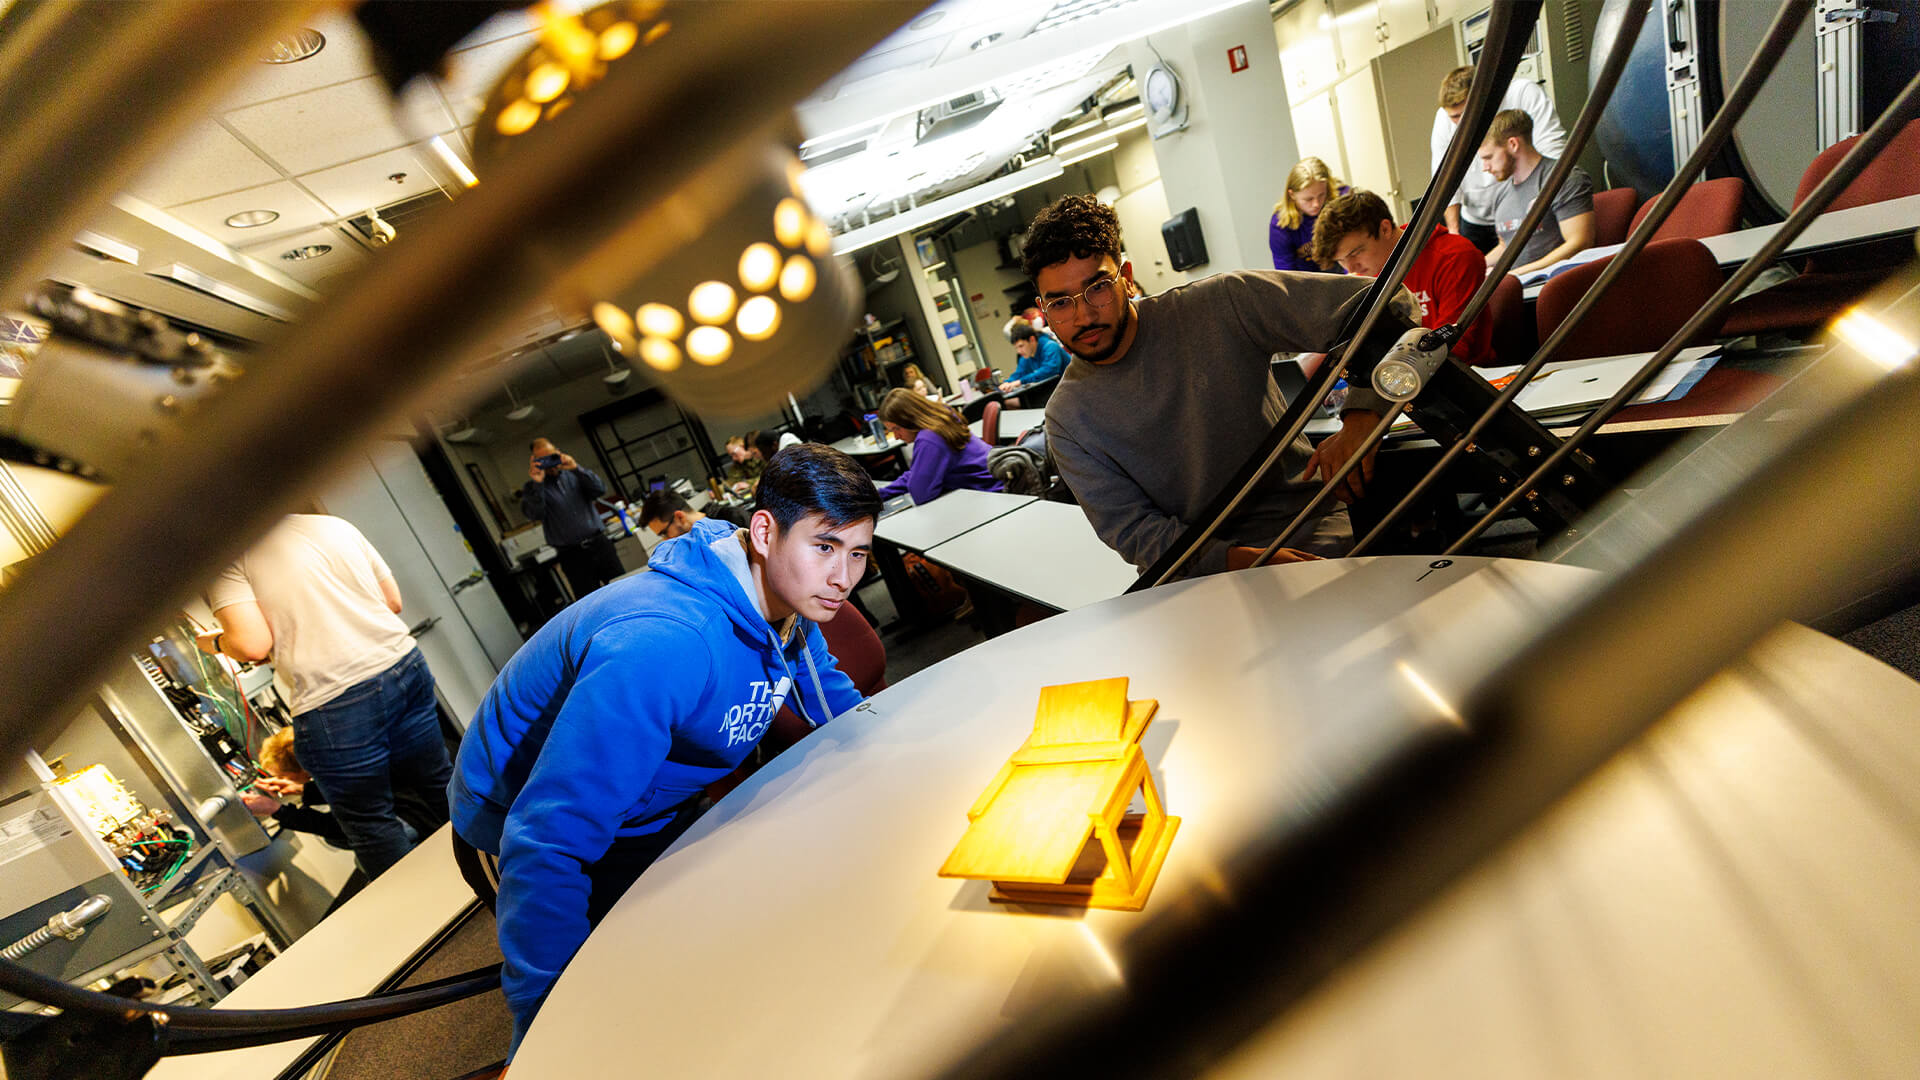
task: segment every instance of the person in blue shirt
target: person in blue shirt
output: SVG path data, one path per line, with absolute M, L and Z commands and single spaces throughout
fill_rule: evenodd
M 513 1052 L 563 968 L 628 886 L 699 816 L 705 785 L 730 773 L 756 745 L 784 704 L 816 727 L 861 703 L 861 694 L 835 664 L 818 627 L 841 611 L 865 571 L 881 502 L 869 477 L 851 458 L 827 446 L 805 444 L 776 453 L 759 479 L 756 508 L 744 530 L 711 518 L 655 548 L 647 572 L 610 584 L 571 606 L 539 630 L 499 673 L 468 728 L 449 787 L 457 859 L 466 880 L 496 909 L 504 993 L 514 1019 Z
M 986 467 L 990 449 L 982 439 L 973 436 L 951 408 L 903 388 L 895 388 L 882 401 L 878 414 L 890 436 L 913 445 L 908 472 L 878 490 L 883 500 L 904 492 L 912 494 L 915 505 L 923 505 L 954 489 L 998 491 L 1005 490 Z
M 1317 264 L 1310 253 L 1319 212 L 1330 199 L 1349 193 L 1348 187 L 1332 175 L 1325 163 L 1315 156 L 1302 159 L 1289 173 L 1282 198 L 1275 206 L 1269 229 L 1270 252 L 1275 270 L 1345 273 L 1337 265 L 1328 270 Z
M 1008 391 L 1057 377 L 1066 369 L 1069 359 L 1063 347 L 1049 334 L 1039 332 L 1026 322 L 1015 322 L 1007 328 L 1007 335 L 1021 359 L 1004 387 Z

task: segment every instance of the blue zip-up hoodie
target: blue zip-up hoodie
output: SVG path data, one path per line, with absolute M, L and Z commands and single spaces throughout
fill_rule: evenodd
M 797 617 L 786 646 L 760 609 L 744 547 L 732 524 L 705 519 L 688 534 L 657 547 L 648 572 L 607 585 L 565 609 L 524 644 L 492 684 L 464 738 L 449 791 L 454 830 L 469 844 L 500 857 L 498 920 L 504 994 L 515 1018 L 514 1049 L 559 974 L 588 935 L 589 867 L 603 857 L 615 837 L 656 833 L 711 782 L 730 773 L 758 742 L 783 702 L 816 726 L 858 704 L 862 698 L 829 652 L 816 624 Z

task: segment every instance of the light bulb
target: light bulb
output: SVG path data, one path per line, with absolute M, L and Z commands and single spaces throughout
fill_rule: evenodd
M 764 292 L 773 287 L 781 268 L 780 253 L 771 245 L 763 242 L 749 245 L 741 256 L 738 269 L 741 282 L 749 292 Z
M 715 325 L 725 322 L 734 312 L 736 301 L 736 293 L 730 286 L 718 281 L 708 281 L 695 287 L 689 295 L 689 310 L 695 319 L 703 323 Z
M 810 222 L 806 232 L 805 241 L 807 250 L 816 257 L 823 258 L 830 254 L 832 235 L 825 223 L 816 219 Z
M 528 76 L 525 85 L 526 96 L 533 102 L 544 104 L 553 100 L 565 91 L 570 81 L 570 73 L 564 66 L 551 62 L 538 65 Z
M 796 198 L 783 198 L 776 206 L 773 218 L 773 225 L 776 237 L 784 246 L 797 249 L 803 245 L 808 223 L 808 215 L 802 203 Z
M 700 326 L 691 331 L 687 338 L 687 352 L 698 363 L 710 366 L 720 364 L 730 356 L 732 349 L 732 339 L 726 330 L 716 326 Z
M 629 52 L 638 39 L 639 33 L 637 25 L 632 22 L 622 21 L 612 25 L 600 33 L 598 53 L 600 59 L 604 61 L 615 60 Z
M 595 303 L 592 309 L 594 323 L 611 338 L 616 349 L 624 353 L 632 351 L 634 343 L 635 329 L 634 322 L 623 309 L 611 303 L 601 301 Z
M 525 132 L 540 119 L 540 108 L 537 104 L 522 98 L 505 107 L 496 119 L 496 129 L 501 135 L 512 136 Z
M 678 310 L 668 305 L 657 303 L 647 303 L 637 310 L 638 324 L 640 331 L 647 335 L 672 340 L 679 337 L 684 327 L 684 320 Z
M 658 337 L 646 337 L 639 343 L 638 352 L 641 359 L 651 367 L 664 372 L 669 372 L 678 368 L 682 362 L 681 350 L 672 342 Z
M 777 303 L 769 296 L 757 296 L 749 299 L 741 305 L 736 322 L 740 335 L 750 341 L 763 341 L 771 337 L 778 329 L 780 322 L 780 311 Z
M 644 44 L 651 45 L 667 34 L 671 28 L 671 22 L 663 20 L 646 30 L 643 40 Z
M 784 298 L 791 302 L 798 303 L 807 300 L 812 294 L 817 282 L 816 272 L 813 263 L 804 255 L 793 255 L 786 262 L 779 277 L 779 291 Z

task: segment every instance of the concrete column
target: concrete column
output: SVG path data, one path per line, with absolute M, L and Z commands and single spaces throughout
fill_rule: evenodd
M 1142 82 L 1159 57 L 1166 59 L 1180 79 L 1189 110 L 1188 128 L 1153 142 L 1169 213 L 1197 208 L 1210 261 L 1189 271 L 1192 278 L 1235 269 L 1272 268 L 1267 239 L 1272 208 L 1284 189 L 1285 176 L 1299 158 L 1269 8 L 1265 0 L 1249 0 L 1226 10 L 1127 45 L 1132 70 Z M 1230 51 L 1243 47 L 1247 67 L 1237 72 L 1231 70 Z

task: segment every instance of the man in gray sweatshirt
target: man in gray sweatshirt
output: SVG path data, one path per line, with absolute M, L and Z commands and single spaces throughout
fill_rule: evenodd
M 1242 271 L 1219 274 L 1152 297 L 1133 297 L 1131 264 L 1123 260 L 1117 215 L 1090 196 L 1067 196 L 1040 212 L 1026 233 L 1022 268 L 1034 280 L 1048 324 L 1074 357 L 1046 407 L 1049 451 L 1101 539 L 1144 572 L 1202 517 L 1208 504 L 1267 436 L 1286 408 L 1269 368 L 1274 353 L 1325 352 L 1372 282 L 1364 277 L 1272 271 Z M 1342 430 L 1315 449 L 1301 437 L 1189 566 L 1187 573 L 1210 573 L 1249 563 L 1249 551 L 1269 544 L 1364 439 L 1386 408 L 1370 387 L 1353 386 L 1344 409 Z M 1346 509 L 1331 504 L 1293 539 L 1296 546 L 1314 554 L 1341 555 L 1353 542 Z M 1360 496 L 1372 473 L 1371 454 L 1337 491 L 1343 502 Z M 1403 293 L 1393 311 L 1405 325 L 1413 325 L 1411 301 Z

